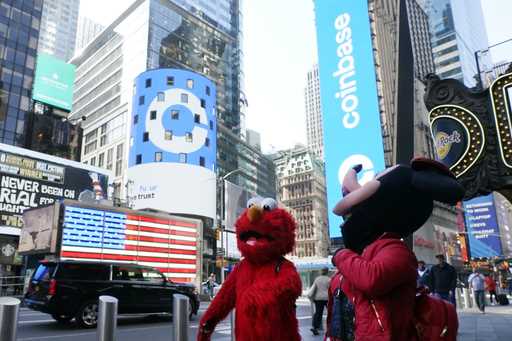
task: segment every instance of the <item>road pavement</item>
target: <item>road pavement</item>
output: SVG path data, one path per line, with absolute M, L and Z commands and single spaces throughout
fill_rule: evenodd
M 458 341 L 496 340 L 512 340 L 512 306 L 504 307 L 492 306 L 487 308 L 485 315 L 472 310 L 459 311 L 460 331 Z M 74 323 L 63 325 L 56 323 L 49 315 L 33 311 L 26 308 L 21 308 L 19 321 L 18 336 L 18 341 L 62 341 L 66 340 L 79 341 L 87 341 L 96 340 L 96 331 L 78 328 Z M 150 317 L 136 316 L 120 317 L 118 321 L 117 339 L 124 341 L 138 341 L 142 340 L 159 341 L 170 341 L 173 333 L 172 318 L 167 316 Z M 323 336 L 312 336 L 310 330 L 311 326 L 310 305 L 307 300 L 298 300 L 297 315 L 299 320 L 300 332 L 304 341 L 323 341 Z M 229 321 L 227 319 L 218 325 L 212 338 L 213 340 L 226 341 L 231 340 L 231 333 Z M 199 312 L 200 316 L 195 318 L 190 322 L 189 341 L 195 340 L 199 318 L 207 308 L 207 303 L 202 303 Z

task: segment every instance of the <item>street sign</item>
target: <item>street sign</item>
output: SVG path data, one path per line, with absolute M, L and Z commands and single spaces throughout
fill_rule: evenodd
M 223 248 L 217 247 L 216 254 L 217 256 L 221 256 L 225 255 L 225 249 Z

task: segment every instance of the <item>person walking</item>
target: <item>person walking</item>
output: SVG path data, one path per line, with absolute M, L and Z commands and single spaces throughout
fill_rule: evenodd
M 485 279 L 483 275 L 474 267 L 473 272 L 468 279 L 469 288 L 473 290 L 474 294 L 475 300 L 479 309 L 483 313 L 485 313 L 485 290 L 484 292 L 485 284 Z
M 420 260 L 418 262 L 418 278 L 417 283 L 418 281 L 418 287 L 429 287 L 429 282 L 428 284 L 430 273 L 428 268 L 426 268 L 426 264 L 424 261 Z
M 432 293 L 437 296 L 455 305 L 456 304 L 455 297 L 455 291 L 457 280 L 457 273 L 454 267 L 447 263 L 446 264 L 445 256 L 439 253 L 436 257 L 438 264 L 433 266 L 430 271 L 429 282 L 429 287 Z
M 328 298 L 328 293 L 330 281 L 331 280 L 328 276 L 328 268 L 323 268 L 321 271 L 321 275 L 316 278 L 311 287 L 308 296 L 314 303 L 315 307 L 312 321 L 312 325 L 311 332 L 315 335 L 319 335 L 319 329 L 321 329 L 323 312 L 324 308 L 327 304 Z
M 489 275 L 485 277 L 485 287 L 488 292 L 489 292 L 490 296 L 490 301 L 491 305 L 494 305 L 493 297 L 494 295 L 494 301 L 495 299 L 497 304 L 498 303 L 497 299 L 496 288 L 496 283 L 492 276 L 490 275 Z
M 327 307 L 327 328 L 325 336 L 325 341 L 354 341 L 354 307 L 350 300 L 342 290 L 343 280 L 343 275 L 338 271 L 331 279 L 329 290 L 329 295 Z
M 210 299 L 213 299 L 214 295 L 214 288 L 217 286 L 215 274 L 213 273 L 211 273 L 206 283 L 207 288 Z

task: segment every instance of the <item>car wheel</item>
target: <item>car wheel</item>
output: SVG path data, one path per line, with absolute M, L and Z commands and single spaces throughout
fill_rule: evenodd
M 92 328 L 96 327 L 98 318 L 98 300 L 92 300 L 84 303 L 80 308 L 76 316 L 76 320 L 78 324 L 82 327 L 87 328 Z
M 70 322 L 73 318 L 73 316 L 71 316 L 60 314 L 52 314 L 52 318 L 55 319 L 58 323 L 65 324 Z

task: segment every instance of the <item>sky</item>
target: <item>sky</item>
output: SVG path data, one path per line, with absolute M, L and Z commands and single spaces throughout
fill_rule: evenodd
M 265 152 L 293 147 L 297 143 L 306 143 L 304 96 L 307 73 L 317 61 L 316 36 L 314 22 L 313 0 L 244 0 L 243 17 L 245 90 L 249 106 L 247 112 L 247 128 L 258 131 L 262 137 L 262 145 Z M 512 25 L 505 25 L 510 19 L 512 0 L 481 0 L 490 45 L 512 38 Z M 108 24 L 133 2 L 133 0 L 81 0 L 80 14 L 88 17 L 104 25 Z M 492 50 L 494 62 L 507 59 L 512 61 L 512 42 Z M 479 0 L 454 0 L 458 1 L 481 1 Z

